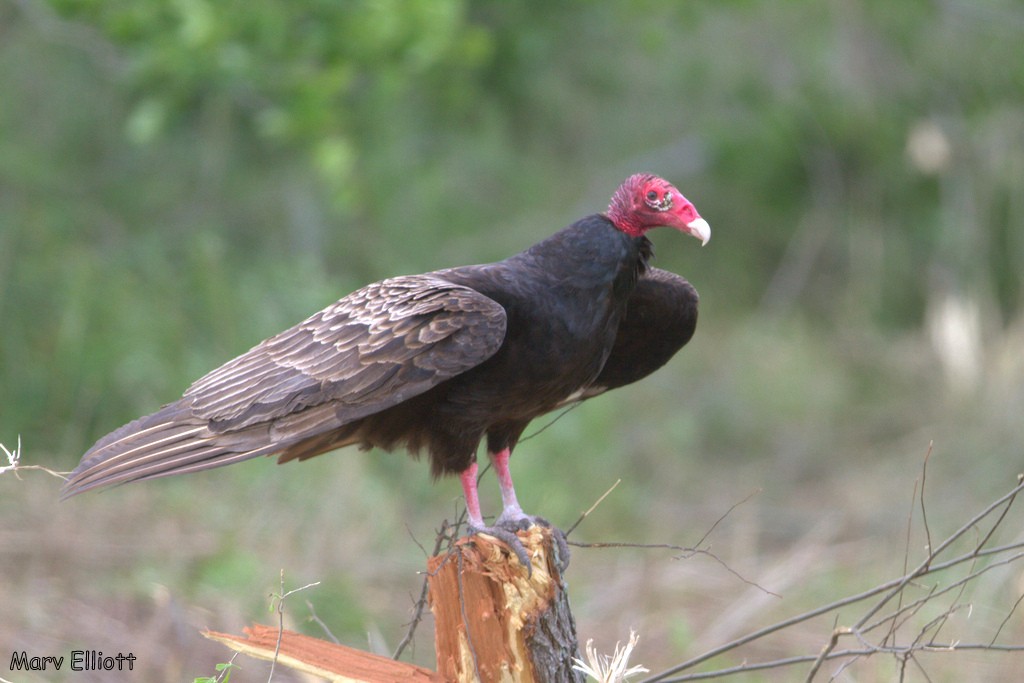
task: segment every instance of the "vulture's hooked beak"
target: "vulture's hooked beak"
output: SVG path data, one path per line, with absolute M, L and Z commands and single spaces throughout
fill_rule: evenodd
M 711 236 L 711 229 L 707 221 L 699 217 L 686 224 L 686 229 L 689 234 L 701 240 L 702 246 L 706 245 Z

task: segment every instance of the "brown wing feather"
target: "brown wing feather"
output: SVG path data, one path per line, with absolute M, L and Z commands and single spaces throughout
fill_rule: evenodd
M 394 278 L 366 286 L 197 380 L 177 402 L 110 433 L 88 451 L 65 485 L 65 496 L 108 484 L 211 468 L 283 450 L 405 401 L 483 362 L 497 351 L 505 337 L 506 313 L 498 303 L 471 289 L 430 274 Z

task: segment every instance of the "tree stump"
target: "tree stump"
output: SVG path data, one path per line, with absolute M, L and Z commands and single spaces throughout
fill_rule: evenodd
M 490 683 L 500 681 L 515 681 L 544 683 L 583 682 L 583 674 L 572 669 L 573 659 L 580 657 L 575 625 L 559 566 L 566 558 L 556 558 L 551 529 L 535 526 L 518 534 L 532 561 L 532 573 L 528 571 L 504 543 L 484 534 L 459 539 L 452 552 L 428 559 L 430 604 L 435 620 L 435 638 L 438 672 L 446 681 Z
M 531 560 L 531 573 L 504 543 L 483 533 L 458 540 L 452 552 L 428 558 L 430 606 L 435 618 L 436 672 L 278 628 L 257 624 L 245 629 L 246 637 L 206 631 L 202 634 L 237 651 L 341 683 L 391 683 L 395 681 L 461 683 L 475 682 L 582 683 L 584 675 L 572 669 L 573 659 L 580 657 L 574 621 L 559 567 L 568 559 L 557 557 L 551 529 L 536 526 L 518 535 Z

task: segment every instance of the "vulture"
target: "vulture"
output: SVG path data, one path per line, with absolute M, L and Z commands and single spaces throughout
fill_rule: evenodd
M 710 226 L 672 184 L 652 174 L 635 174 L 615 191 L 606 212 L 588 216 L 506 260 L 390 278 L 365 286 L 196 380 L 181 398 L 104 436 L 86 452 L 64 486 L 63 497 L 106 486 L 214 468 L 275 453 L 279 462 L 303 460 L 349 445 L 428 455 L 433 477 L 456 473 L 461 479 L 470 530 L 509 538 L 510 532 L 539 520 L 524 513 L 516 498 L 508 458 L 530 421 L 560 407 L 636 381 L 659 369 L 694 335 L 699 295 L 686 279 L 649 265 L 653 250 L 646 231 L 659 225 L 674 228 L 708 243 Z M 477 449 L 483 439 L 497 476 L 504 510 L 491 527 L 485 524 L 477 492 Z

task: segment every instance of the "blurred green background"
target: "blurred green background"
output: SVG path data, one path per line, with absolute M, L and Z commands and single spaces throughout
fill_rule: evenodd
M 771 619 L 875 584 L 901 570 L 910 500 L 930 441 L 931 522 L 952 527 L 1013 483 L 1021 468 L 1024 386 L 1024 6 L 1012 0 L 583 2 L 86 0 L 0 0 L 0 442 L 12 448 L 21 435 L 26 463 L 70 470 L 95 438 L 176 398 L 199 375 L 367 282 L 398 274 L 503 258 L 604 205 L 621 179 L 638 170 L 663 174 L 693 201 L 715 232 L 708 246 L 656 232 L 657 265 L 686 275 L 701 292 L 702 319 L 695 340 L 659 375 L 583 406 L 519 449 L 513 466 L 524 507 L 566 527 L 619 477 L 624 482 L 577 532 L 579 539 L 694 543 L 732 504 L 759 490 L 714 530 L 715 552 L 740 573 L 785 597 L 732 614 L 736 604 L 762 604 L 717 563 L 635 551 L 577 551 L 570 576 L 581 635 L 608 649 L 634 625 L 642 635 L 636 661 L 656 670 Z M 109 652 L 135 650 L 150 680 L 192 680 L 229 656 L 195 634 L 202 626 L 238 632 L 249 621 L 263 620 L 282 567 L 291 586 L 321 580 L 288 609 L 292 626 L 322 636 L 304 601 L 348 644 L 390 650 L 400 639 L 424 559 L 413 538 L 429 546 L 441 519 L 454 517 L 459 488 L 453 479 L 431 486 L 426 467 L 400 456 L 347 451 L 281 469 L 264 461 L 57 503 L 58 481 L 37 473 L 0 479 L 0 660 L 16 648 L 58 655 L 76 643 Z M 933 663 L 932 680 L 1000 679 L 1021 662 L 963 657 Z M 1007 568 L 981 597 L 998 606 L 1019 596 L 1019 571 Z M 830 623 L 778 644 L 778 653 L 817 652 L 832 628 Z M 859 680 L 891 680 L 892 662 L 878 658 L 856 670 Z M 429 624 L 421 630 L 413 660 L 433 665 Z M 484 507 L 496 508 L 496 487 L 486 482 Z M 1002 632 L 1024 638 L 1019 615 Z

